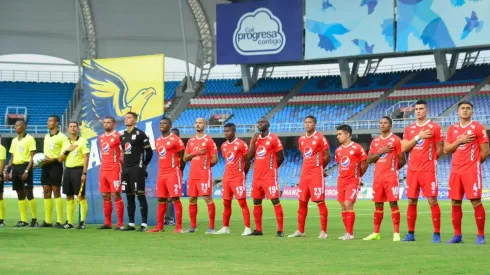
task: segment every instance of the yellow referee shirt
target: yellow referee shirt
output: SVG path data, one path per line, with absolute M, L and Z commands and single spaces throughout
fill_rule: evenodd
M 64 134 L 59 131 L 54 135 L 52 135 L 49 133 L 45 136 L 44 141 L 44 147 L 43 151 L 45 156 L 51 159 L 56 159 L 61 155 L 63 144 L 69 139 Z
M 13 162 L 11 162 L 15 165 L 18 165 L 30 162 L 31 158 L 31 153 L 32 151 L 36 151 L 36 144 L 35 140 L 31 135 L 27 134 L 24 137 L 19 140 L 19 137 L 15 137 L 12 141 L 11 146 L 9 152 L 14 155 L 13 156 Z
M 69 153 L 65 160 L 65 166 L 68 168 L 83 167 L 84 163 L 84 155 L 90 153 L 90 151 L 88 147 L 88 142 L 85 138 L 81 137 L 77 137 L 79 138 L 74 142 L 70 140 L 65 141 L 63 145 L 62 150 L 63 151 L 67 150 L 71 145 L 71 144 L 75 144 L 79 146 L 78 147 Z
M 6 160 L 6 148 L 2 145 L 0 143 L 0 160 Z

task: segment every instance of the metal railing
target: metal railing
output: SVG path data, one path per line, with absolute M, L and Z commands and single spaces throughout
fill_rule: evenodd
M 32 134 L 44 134 L 48 133 L 48 130 L 46 125 L 28 125 L 26 131 L 27 133 Z M 14 125 L 0 125 L 0 133 L 5 134 L 15 134 L 15 129 Z
M 273 132 L 304 132 L 304 123 L 271 123 L 270 130 Z M 379 129 L 379 120 L 357 120 L 349 123 L 353 130 L 372 130 Z M 328 121 L 324 122 L 318 122 L 316 129 L 320 131 L 333 131 L 338 126 L 345 123 L 345 121 Z M 459 118 L 456 116 L 452 116 L 448 117 L 443 117 L 433 118 L 432 120 L 436 122 L 443 127 L 445 127 L 458 122 Z M 393 119 L 393 128 L 404 128 L 417 120 L 413 118 L 409 118 L 405 119 Z M 242 124 L 240 125 L 236 125 L 237 133 L 246 133 L 256 128 L 256 124 Z M 472 118 L 483 124 L 490 124 L 490 115 L 476 115 Z M 207 133 L 223 133 L 223 126 L 211 125 L 207 127 Z M 175 127 L 179 128 L 181 133 L 192 133 L 195 131 L 194 126 L 184 126 L 176 125 Z
M 44 82 L 67 83 L 76 83 L 78 80 L 78 72 L 62 71 L 42 71 L 20 70 L 8 70 L 2 69 L 0 72 L 0 81 L 9 81 L 18 82 L 22 81 L 31 82 Z

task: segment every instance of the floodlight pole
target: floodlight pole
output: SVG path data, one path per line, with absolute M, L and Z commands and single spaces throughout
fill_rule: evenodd
M 80 81 L 81 77 L 81 65 L 80 46 L 80 38 L 79 29 L 80 25 L 79 14 L 79 1 L 77 0 L 73 1 L 75 2 L 76 20 L 76 37 L 77 45 L 78 71 L 78 78 Z
M 183 43 L 185 54 L 186 61 L 187 81 L 187 87 L 186 92 L 188 91 L 192 91 L 192 86 L 193 88 L 192 82 L 190 77 L 189 60 L 187 46 L 185 31 L 183 15 L 182 0 L 179 0 L 179 4 L 181 25 L 183 41 Z

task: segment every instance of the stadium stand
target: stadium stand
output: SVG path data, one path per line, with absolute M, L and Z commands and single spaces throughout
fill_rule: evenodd
M 178 81 L 166 81 L 165 84 L 165 92 L 164 96 L 165 108 L 166 109 L 171 105 L 176 93 L 176 88 L 179 86 L 180 82 Z
M 290 77 L 286 78 L 265 78 L 259 79 L 257 83 L 254 88 L 250 90 L 247 94 L 270 94 L 285 93 L 293 89 L 302 78 L 296 77 Z M 223 79 L 221 80 L 211 79 L 206 82 L 205 90 L 201 94 L 205 96 L 210 95 L 217 95 L 221 96 L 232 95 L 238 95 L 243 94 L 243 88 L 242 84 L 241 79 Z

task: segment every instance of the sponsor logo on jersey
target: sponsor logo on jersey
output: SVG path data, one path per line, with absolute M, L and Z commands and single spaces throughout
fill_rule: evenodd
M 311 157 L 313 153 L 313 151 L 311 147 L 305 147 L 304 152 L 304 156 L 307 157 Z
M 226 159 L 228 162 L 232 162 L 234 159 L 234 153 L 231 151 L 226 154 Z
M 126 143 L 125 144 L 124 148 L 125 152 L 130 152 L 132 148 L 132 145 L 128 142 Z
M 419 139 L 416 143 L 417 146 L 422 146 L 424 144 L 425 140 L 426 139 Z
M 257 155 L 261 157 L 265 156 L 266 152 L 266 148 L 263 146 L 259 146 L 256 151 Z
M 349 157 L 345 156 L 341 158 L 341 166 L 344 167 L 348 167 L 350 165 L 350 161 Z
M 102 144 L 102 148 L 103 152 L 107 153 L 109 151 L 110 147 L 109 143 L 105 142 Z
M 159 156 L 164 157 L 166 154 L 166 148 L 164 146 L 160 146 L 158 149 L 158 152 Z

